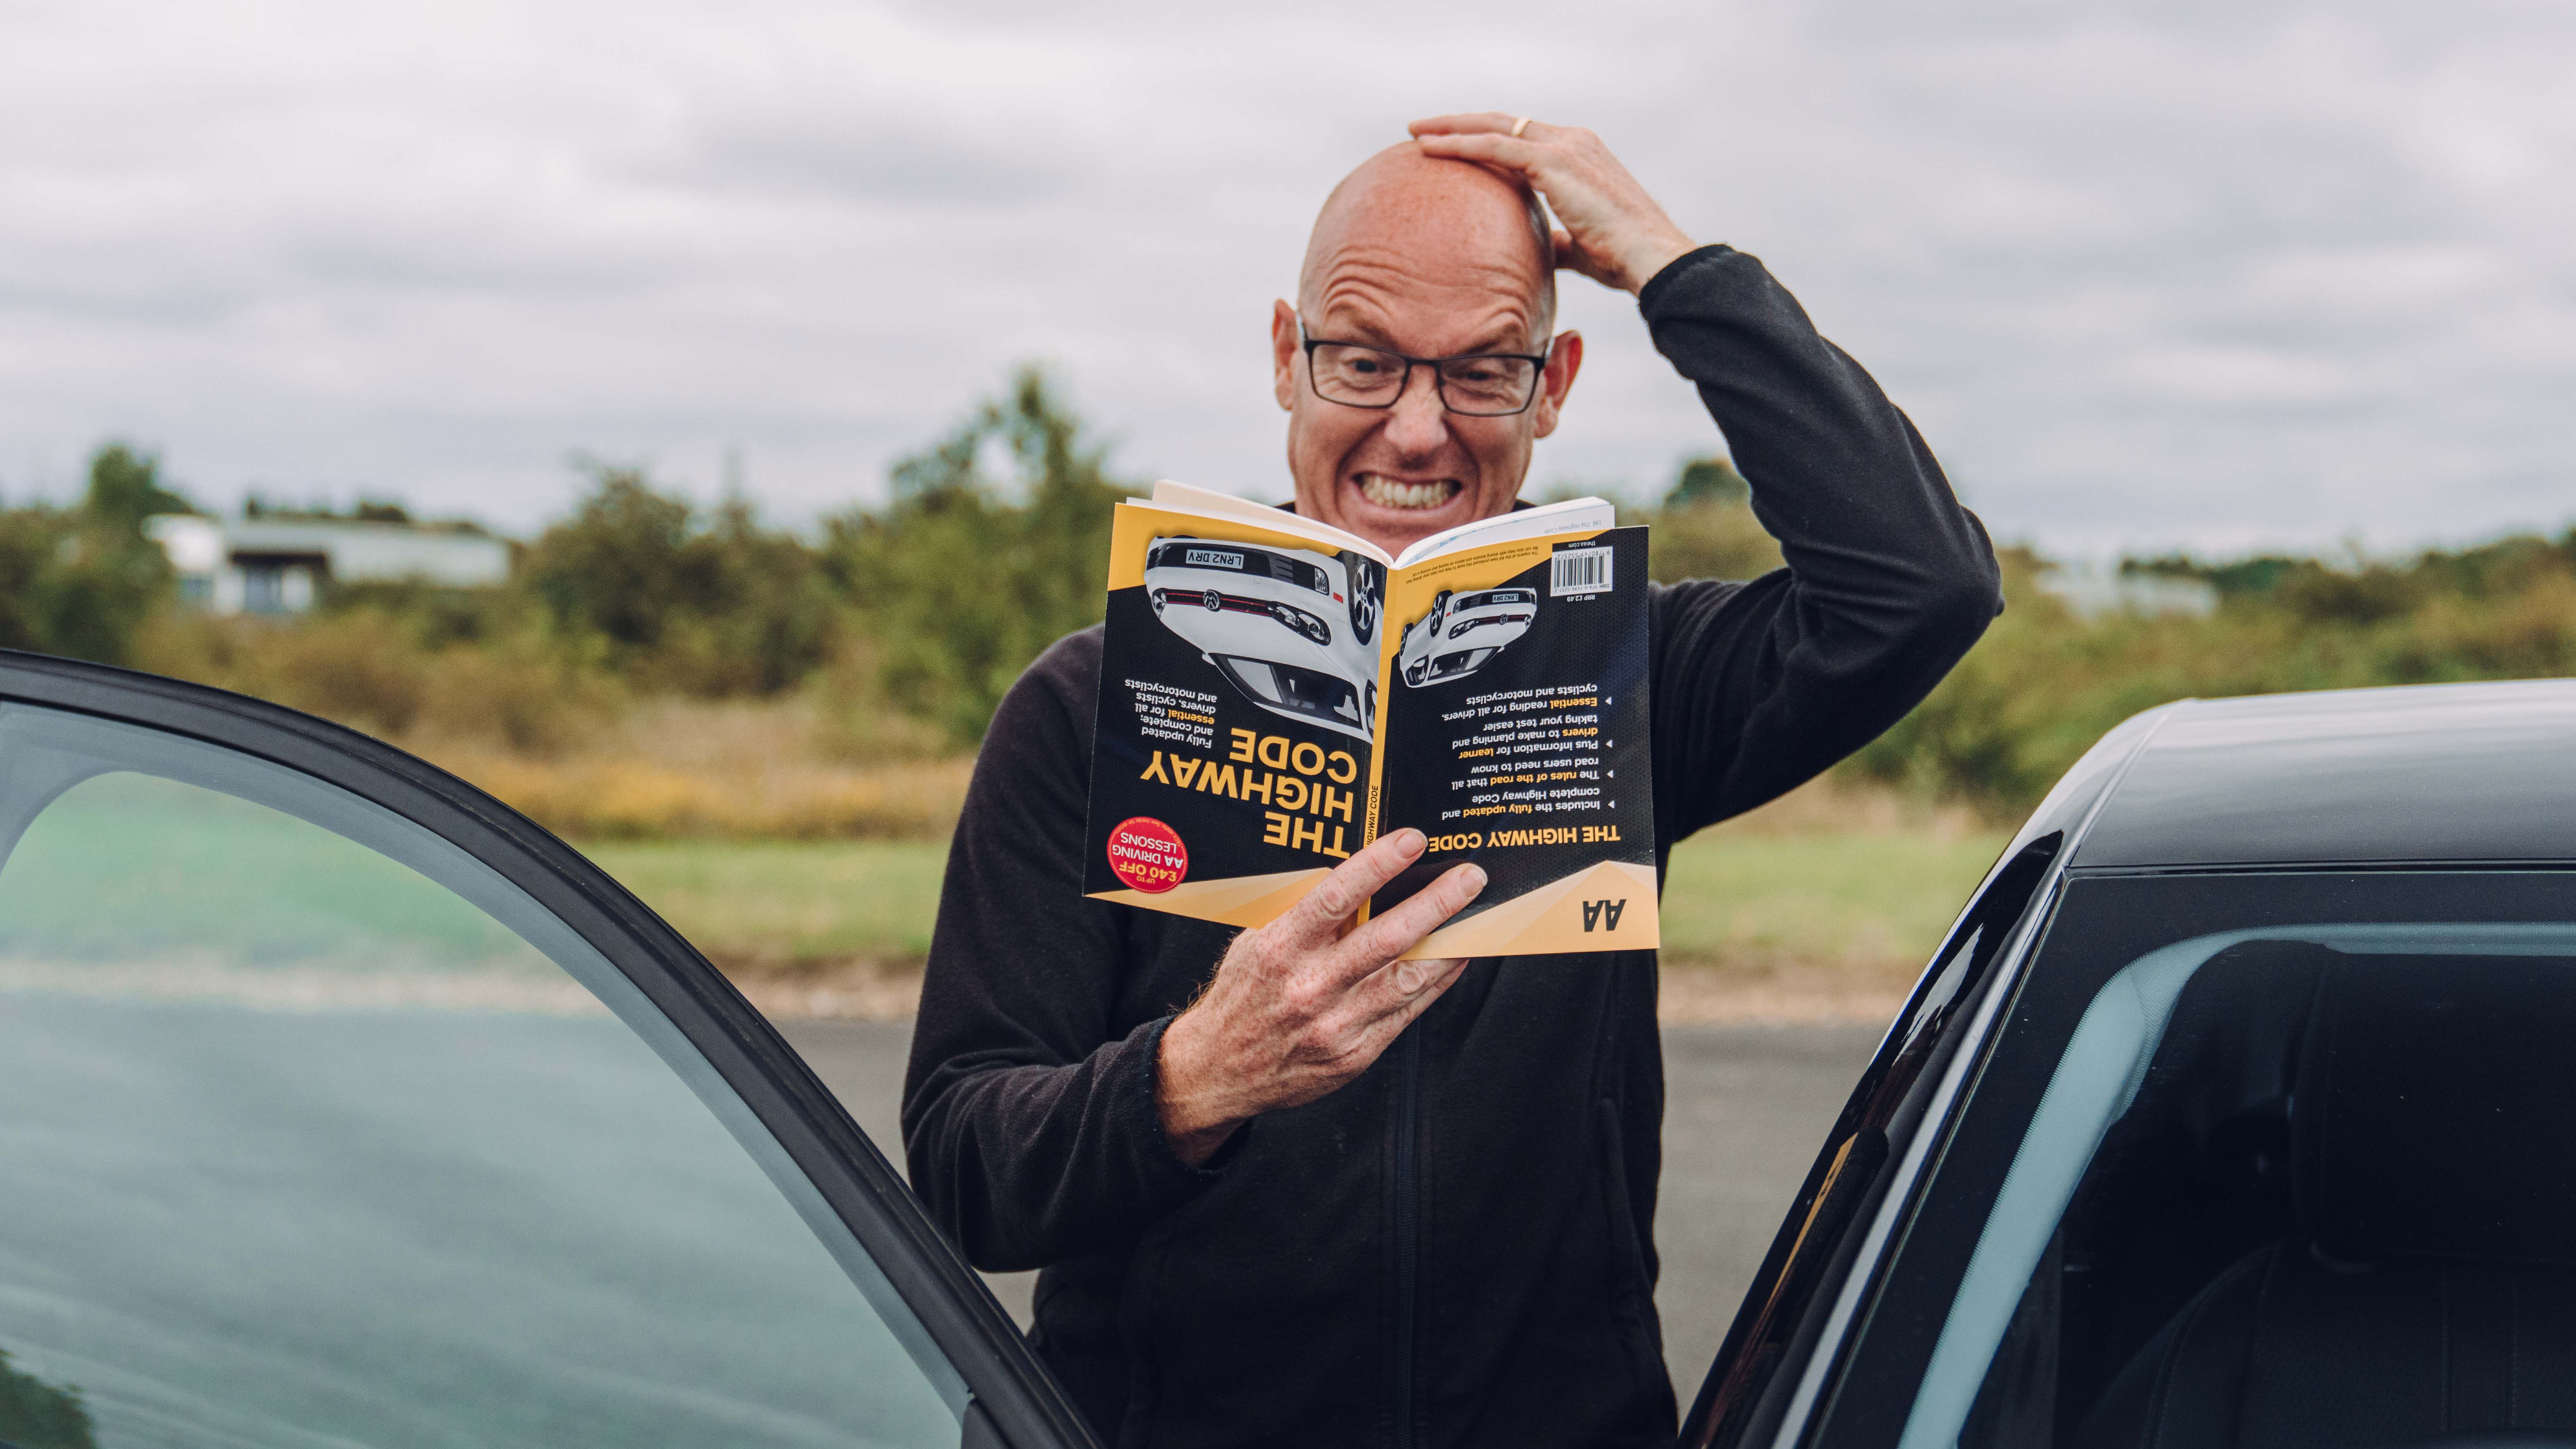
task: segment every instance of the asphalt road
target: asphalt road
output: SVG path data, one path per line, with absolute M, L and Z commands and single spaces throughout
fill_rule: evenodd
M 1664 1033 L 1668 1088 L 1664 1174 L 1655 1230 L 1663 1266 L 1657 1298 L 1665 1330 L 1667 1361 L 1685 1408 L 1696 1390 L 1796 1188 L 1879 1035 L 1874 1028 L 1675 1028 Z M 898 1167 L 902 1160 L 896 1116 L 910 1029 L 904 1024 L 861 1022 L 786 1023 L 786 1034 Z M 1033 1274 L 990 1275 L 998 1296 L 1025 1325 Z

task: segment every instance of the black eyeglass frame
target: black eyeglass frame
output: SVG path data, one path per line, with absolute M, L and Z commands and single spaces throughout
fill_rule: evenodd
M 1301 344 L 1306 361 L 1310 389 L 1319 399 L 1336 405 L 1372 410 L 1391 410 L 1409 389 L 1411 372 L 1417 365 L 1432 369 L 1436 394 L 1445 410 L 1461 416 L 1480 417 L 1516 416 L 1533 406 L 1543 384 L 1544 370 L 1553 352 L 1518 354 L 1503 352 L 1472 353 L 1440 358 L 1419 358 L 1368 344 L 1316 338 L 1307 333 L 1301 317 L 1298 322 Z M 1439 369 L 1446 364 L 1490 359 L 1524 361 L 1534 365 L 1528 393 L 1519 406 L 1502 412 L 1471 412 L 1454 407 L 1446 396 L 1446 379 Z M 1316 348 L 1326 345 L 1355 348 L 1404 363 L 1405 370 L 1393 395 L 1384 403 L 1353 402 L 1323 394 L 1317 381 L 1313 359 Z

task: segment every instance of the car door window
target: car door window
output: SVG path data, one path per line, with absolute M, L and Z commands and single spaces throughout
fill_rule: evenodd
M 2576 1179 L 2532 1148 L 2576 1134 L 2576 1095 L 2561 1064 L 2576 1012 L 2576 877 L 2564 871 L 2323 871 L 2073 875 L 1979 1057 L 1913 1198 L 1887 1205 L 1888 1257 L 1856 1291 L 1851 1333 L 1808 1360 L 1816 1418 L 1784 1424 L 1778 1439 L 1841 1446 L 1998 1446 L 2172 1442 L 2465 1442 L 2478 1431 L 2576 1428 L 2576 1328 Z
M 2339 1366 L 2281 1375 L 2312 1396 L 2348 1399 L 2373 1387 L 2367 1360 L 2282 1308 L 2315 1276 L 2372 1275 L 2404 1292 L 2406 1268 L 2438 1264 L 2456 1289 L 2484 1267 L 2566 1259 L 2568 1178 L 2537 1183 L 2523 1155 L 2528 1142 L 2558 1140 L 2576 1112 L 2555 1057 L 2576 1012 L 2576 927 L 2550 922 L 2368 922 L 2224 931 L 2163 946 L 2122 967 L 2087 1005 L 2033 1114 L 1952 1301 L 1899 1446 L 2049 1444 L 2079 1425 L 2128 1427 L 2150 1416 L 2136 1400 L 2217 1398 L 2245 1367 L 2191 1336 L 2224 1316 L 2192 1295 L 2213 1279 L 2257 1280 L 2274 1313 L 2243 1315 L 2276 1342 L 2306 1335 L 2308 1354 Z M 2382 1292 L 2345 1292 L 2335 1312 L 2375 1314 L 2384 1337 L 2418 1326 Z M 2513 1305 L 2520 1329 L 2559 1336 L 2569 1319 L 2561 1299 Z M 2456 1311 L 2431 1315 L 2427 1342 L 2480 1325 Z M 2180 1347 L 2139 1354 L 2170 1315 Z M 2508 1271 L 2495 1277 L 2510 1298 L 2530 1297 Z M 2123 1437 L 2098 1426 L 2079 1436 L 2088 1442 Z
M 0 715 L 0 1155 L 11 1187 L 0 1220 L 0 1441 L 19 1446 L 958 1445 L 966 1386 L 805 1175 L 661 1012 L 598 951 L 500 874 L 429 830 L 315 777 L 156 730 L 13 703 Z

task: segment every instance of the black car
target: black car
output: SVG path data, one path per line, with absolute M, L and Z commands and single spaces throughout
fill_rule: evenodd
M 29 656 L 0 655 L 0 1216 L 0 1442 L 26 1449 L 148 1446 L 1085 1446 L 1089 1435 L 979 1278 L 948 1248 L 885 1160 L 783 1040 L 690 946 L 592 865 L 502 805 L 396 749 L 289 711 L 171 681 Z
M 2048 797 L 1990 874 L 1891 1030 L 1818 1158 L 1684 1426 L 1685 1445 L 2246 1446 L 2576 1444 L 2576 681 L 2412 687 L 2174 704 L 2133 719 L 2100 742 Z
M 503 805 L 389 746 L 285 710 L 190 685 L 26 655 L 0 655 L 0 1160 L 0 1442 L 35 1449 L 138 1445 L 1088 1445 L 1092 1440 L 1009 1320 L 827 1089 L 704 959 L 610 879 Z M 1871 1065 L 1794 1206 L 1684 1429 L 1688 1444 L 2374 1444 L 2576 1421 L 2576 1171 L 2568 1167 L 2576 965 L 2576 684 L 2453 687 L 2171 706 L 2115 731 L 2054 792 L 1979 891 Z

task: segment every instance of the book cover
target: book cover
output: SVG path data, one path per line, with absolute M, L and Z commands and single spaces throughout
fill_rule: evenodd
M 1368 905 L 1385 911 L 1463 860 L 1483 866 L 1489 881 L 1479 899 L 1407 954 L 1420 957 L 1535 954 L 1651 948 L 1658 943 L 1648 719 L 1645 529 L 1614 527 L 1612 509 L 1595 499 L 1519 511 L 1433 536 L 1392 558 L 1356 536 L 1274 509 L 1167 482 L 1151 501 L 1121 504 L 1114 529 L 1083 889 L 1094 897 L 1245 927 L 1281 914 L 1339 861 L 1382 833 L 1411 825 L 1428 838 L 1426 854 Z

